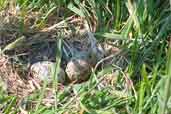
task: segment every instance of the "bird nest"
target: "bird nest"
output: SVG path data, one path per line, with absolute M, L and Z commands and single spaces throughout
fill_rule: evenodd
M 61 61 L 59 67 L 63 70 L 65 75 L 67 75 L 66 81 L 63 81 L 63 84 L 74 83 L 79 83 L 88 80 L 91 73 L 92 68 L 98 69 L 98 68 L 105 60 L 108 65 L 118 60 L 113 60 L 114 55 L 106 59 L 103 58 L 113 53 L 118 53 L 121 51 L 117 48 L 112 46 L 107 46 L 103 43 L 99 43 L 94 36 L 93 33 L 89 32 L 88 25 L 85 20 L 76 16 L 72 16 L 68 18 L 64 21 L 61 21 L 54 25 L 46 27 L 41 28 L 33 23 L 35 21 L 38 14 L 34 14 L 35 16 L 30 17 L 26 17 L 25 21 L 23 22 L 23 26 L 21 26 L 21 20 L 15 15 L 6 14 L 2 13 L 0 17 L 1 22 L 0 27 L 0 46 L 1 50 L 0 63 L 0 70 L 1 80 L 6 86 L 5 88 L 9 94 L 14 94 L 18 96 L 26 96 L 31 93 L 36 89 L 41 87 L 39 75 L 35 77 L 34 75 L 35 67 L 39 70 L 45 69 L 44 66 L 46 67 L 50 64 L 47 62 L 56 63 L 58 56 Z M 43 68 L 39 68 L 35 65 L 39 64 Z M 45 60 L 47 64 L 41 65 Z M 7 18 L 1 18 L 5 16 Z

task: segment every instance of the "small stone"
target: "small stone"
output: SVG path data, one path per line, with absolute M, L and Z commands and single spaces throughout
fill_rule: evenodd
M 38 62 L 31 65 L 30 71 L 33 77 L 40 79 L 42 81 L 48 81 L 48 83 L 51 83 L 52 81 L 53 76 L 55 69 L 55 63 L 48 61 L 40 61 L 42 62 Z M 61 67 L 59 73 L 57 77 L 59 83 L 64 83 L 65 81 L 65 73 L 63 69 Z
M 91 72 L 91 68 L 89 64 L 86 60 L 77 58 L 74 58 L 70 60 L 67 65 L 65 71 L 70 81 L 73 82 L 77 83 L 78 81 L 78 83 L 81 82 L 88 80 L 89 77 Z

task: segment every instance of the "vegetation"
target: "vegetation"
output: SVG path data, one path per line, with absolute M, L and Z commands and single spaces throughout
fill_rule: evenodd
M 50 26 L 57 23 L 59 24 L 62 20 L 66 24 L 73 15 L 82 19 L 86 20 L 91 30 L 99 42 L 110 41 L 116 47 L 122 50 L 123 54 L 119 55 L 120 59 L 128 61 L 126 65 L 114 64 L 104 68 L 93 72 L 90 79 L 85 83 L 66 86 L 60 91 L 60 88 L 56 88 L 57 83 L 55 81 L 52 90 L 55 94 L 54 98 L 48 98 L 48 100 L 55 100 L 53 105 L 45 103 L 45 94 L 48 90 L 45 83 L 41 89 L 37 90 L 29 96 L 21 98 L 16 97 L 18 96 L 8 94 L 5 90 L 4 83 L 0 83 L 0 112 L 7 114 L 17 113 L 44 114 L 51 114 L 55 113 L 60 114 L 137 114 L 170 114 L 171 112 L 171 63 L 171 2 L 168 0 L 163 1 L 161 0 L 0 0 L 0 8 L 1 12 L 9 12 L 17 14 L 17 19 L 20 25 L 16 25 L 20 34 L 32 35 L 32 32 L 27 30 L 44 30 Z M 33 16 L 35 18 L 31 25 L 26 28 L 25 25 L 28 18 Z M 13 47 L 13 44 L 5 48 L 3 44 L 0 49 L 8 49 Z M 0 33 L 3 32 L 2 21 L 0 23 Z M 112 74 L 116 75 L 109 79 L 105 78 Z M 60 60 L 60 56 L 57 56 L 56 60 Z M 1 20 L 6 17 L 0 16 Z M 8 30 L 14 29 L 9 26 Z M 0 36 L 0 43 L 2 38 L 1 36 Z M 56 66 L 60 66 L 58 62 Z M 17 43 L 21 41 L 16 41 Z

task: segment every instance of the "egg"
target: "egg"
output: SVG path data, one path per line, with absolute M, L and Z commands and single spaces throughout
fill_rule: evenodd
M 46 82 L 51 83 L 53 79 L 53 77 L 55 70 L 56 67 L 54 66 L 57 65 L 53 62 L 47 61 L 39 61 L 41 62 L 37 62 L 31 65 L 30 70 L 30 72 L 34 78 L 37 78 L 42 81 L 48 81 Z M 65 73 L 63 69 L 61 67 L 59 73 L 56 78 L 59 83 L 64 83 L 65 81 Z
M 90 76 L 91 72 L 91 68 L 87 60 L 86 60 L 79 58 L 72 58 L 68 63 L 66 67 L 65 71 L 70 81 L 73 82 L 77 83 L 78 82 L 82 82 L 88 80 Z

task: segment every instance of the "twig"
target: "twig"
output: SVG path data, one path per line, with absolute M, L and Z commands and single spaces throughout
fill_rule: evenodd
M 67 21 L 68 21 L 74 17 L 76 15 L 73 15 L 69 17 L 58 23 L 53 25 L 54 26 L 51 26 L 42 30 L 42 31 L 46 32 L 44 31 L 50 31 L 63 24 Z
M 114 57 L 120 53 L 122 52 L 120 51 L 119 51 L 114 54 L 112 54 L 102 59 L 98 62 L 97 63 L 95 66 L 94 71 L 94 73 L 102 62 L 103 64 L 103 62 L 108 60 Z

